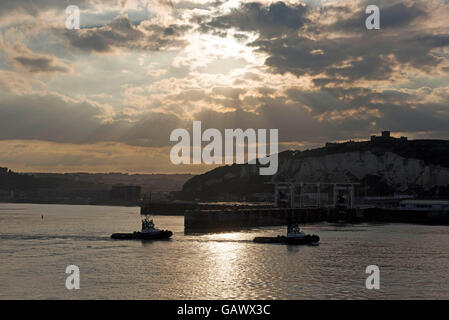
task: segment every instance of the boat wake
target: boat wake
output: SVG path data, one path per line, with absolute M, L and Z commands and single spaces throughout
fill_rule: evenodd
M 253 241 L 249 239 L 194 239 L 190 238 L 186 239 L 178 239 L 174 238 L 173 241 L 180 242 L 191 242 L 208 243 L 212 242 L 215 243 L 253 243 Z
M 0 234 L 0 240 L 26 240 L 30 241 L 35 240 L 64 240 L 87 241 L 105 241 L 110 239 L 107 235 L 103 236 L 94 236 L 72 235 L 54 235 L 42 234 L 32 235 L 10 234 Z

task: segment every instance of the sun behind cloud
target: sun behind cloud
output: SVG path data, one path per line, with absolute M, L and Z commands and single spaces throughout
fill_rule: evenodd
M 70 1 L 71 5 L 79 6 L 81 14 L 81 30 L 65 30 L 66 2 L 49 0 L 42 1 L 8 0 L 0 2 L 0 143 L 7 151 L 0 156 L 0 163 L 17 170 L 103 171 L 93 159 L 101 159 L 112 170 L 139 172 L 202 172 L 210 167 L 173 168 L 169 160 L 169 133 L 176 128 L 190 128 L 193 120 L 201 120 L 205 128 L 278 128 L 281 147 L 302 149 L 332 141 L 364 138 L 385 128 L 414 137 L 426 132 L 428 137 L 448 138 L 449 110 L 449 31 L 446 23 L 449 17 L 449 6 L 445 1 L 382 0 L 377 2 L 381 10 L 381 30 L 367 30 L 364 25 L 367 0 L 283 1 L 136 0 L 108 1 L 84 0 Z M 27 145 L 16 150 L 15 145 Z M 56 166 L 43 165 L 46 161 Z

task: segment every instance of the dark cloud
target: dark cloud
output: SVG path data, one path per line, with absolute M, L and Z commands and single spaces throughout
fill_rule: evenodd
M 133 123 L 132 127 L 124 131 L 120 138 L 121 141 L 131 145 L 160 147 L 170 145 L 171 143 L 169 139 L 171 132 L 175 129 L 189 127 L 191 126 L 191 122 L 182 120 L 175 115 L 151 112 L 140 117 L 139 121 Z
M 33 16 L 37 16 L 43 12 L 50 9 L 58 9 L 62 10 L 71 5 L 78 5 L 81 9 L 87 7 L 95 1 L 87 0 L 71 0 L 70 2 L 66 1 L 58 0 L 0 0 L 0 16 L 11 15 L 13 11 L 28 14 Z M 113 3 L 113 0 L 105 0 L 108 2 Z
M 31 73 L 53 73 L 58 72 L 65 73 L 70 71 L 67 67 L 58 65 L 53 58 L 49 57 L 35 57 L 21 56 L 17 56 L 12 59 L 19 65 L 19 68 L 23 69 Z
M 39 140 L 64 143 L 89 143 L 110 141 L 121 142 L 131 145 L 148 146 L 165 146 L 169 144 L 170 131 L 180 127 L 185 127 L 186 123 L 175 116 L 156 112 L 149 112 L 132 121 L 110 119 L 105 117 L 105 110 L 89 102 L 84 101 L 78 102 L 68 100 L 56 95 L 30 95 L 18 96 L 3 93 L 0 102 L 0 140 Z
M 344 79 L 349 83 L 359 79 L 378 80 L 388 80 L 399 63 L 405 66 L 410 66 L 420 69 L 438 65 L 442 60 L 432 54 L 433 49 L 449 46 L 448 35 L 423 34 L 406 31 L 401 35 L 389 33 L 383 30 L 377 31 L 369 31 L 363 28 L 363 33 L 359 32 L 364 19 L 360 18 L 346 21 L 341 20 L 333 25 L 339 28 L 354 32 L 353 36 L 328 38 L 321 36 L 313 38 L 304 36 L 300 34 L 272 40 L 261 39 L 252 44 L 270 57 L 265 62 L 275 72 L 284 73 L 289 72 L 299 76 L 307 74 L 313 75 L 326 74 L 329 78 L 338 82 Z M 404 25 L 419 16 L 426 16 L 423 11 L 414 7 L 407 7 L 402 4 L 395 4 L 390 7 L 382 8 L 381 23 L 392 26 Z M 396 13 L 398 16 L 395 23 L 393 18 Z
M 282 2 L 273 3 L 267 6 L 257 2 L 243 3 L 238 9 L 234 9 L 228 14 L 214 18 L 210 21 L 202 23 L 202 31 L 218 29 L 223 29 L 236 28 L 242 31 L 251 31 L 258 32 L 265 38 L 277 37 L 286 34 L 293 33 L 303 26 L 306 20 L 305 15 L 308 7 L 300 4 L 289 6 Z
M 245 96 L 245 90 L 228 87 L 217 87 L 212 90 L 214 94 L 210 95 L 198 90 L 178 97 L 184 103 L 206 101 L 235 109 L 232 111 L 220 112 L 209 109 L 203 109 L 193 115 L 194 119 L 202 121 L 203 129 L 214 128 L 221 130 L 228 128 L 280 129 L 280 142 L 302 141 L 311 144 L 319 144 L 325 141 L 353 138 L 367 138 L 369 134 L 386 128 L 402 132 L 438 132 L 449 137 L 449 115 L 446 103 L 426 103 L 427 98 L 436 93 L 431 89 L 425 92 L 409 93 L 393 89 L 380 92 L 364 88 L 324 88 L 320 91 L 306 91 L 298 88 L 286 90 L 285 95 L 268 97 L 276 91 L 262 87 L 257 91 L 266 94 L 250 99 Z M 105 118 L 105 110 L 89 102 L 75 102 L 53 95 L 32 95 L 16 96 L 6 93 L 0 100 L 0 140 L 27 139 L 80 144 L 111 141 L 125 143 L 129 145 L 156 147 L 172 145 L 169 139 L 171 131 L 177 128 L 191 128 L 191 120 L 183 119 L 176 115 L 157 112 L 150 112 L 129 118 L 117 113 L 111 118 Z M 244 110 L 247 105 L 258 106 L 254 112 Z
M 349 136 L 353 136 L 357 132 L 369 132 L 374 130 L 379 131 L 387 128 L 393 131 L 406 132 L 426 132 L 437 131 L 449 137 L 449 114 L 440 112 L 447 108 L 445 102 L 433 103 L 427 102 L 433 94 L 433 90 L 412 92 L 406 92 L 394 89 L 378 91 L 367 88 L 360 88 L 356 87 L 346 88 L 332 87 L 334 88 L 323 88 L 319 91 L 303 91 L 299 89 L 291 89 L 287 91 L 288 97 L 292 100 L 309 107 L 315 119 L 319 119 L 324 131 L 330 138 L 333 134 L 337 137 L 344 139 Z
M 144 22 L 137 26 L 131 24 L 128 18 L 122 16 L 115 19 L 110 23 L 101 27 L 89 28 L 78 30 L 63 31 L 62 34 L 68 41 L 71 46 L 90 52 L 105 52 L 113 50 L 115 48 L 123 48 L 153 51 L 176 47 L 183 47 L 187 43 L 183 40 L 179 39 L 190 27 L 186 25 L 171 25 L 167 27 L 162 27 L 157 25 L 147 24 Z
M 224 33 L 232 27 L 242 31 L 253 31 L 259 33 L 259 38 L 250 45 L 269 56 L 265 63 L 275 73 L 291 73 L 298 76 L 309 75 L 326 75 L 315 81 L 317 85 L 352 83 L 358 80 L 389 80 L 399 68 L 412 67 L 423 70 L 430 70 L 440 64 L 444 59 L 433 54 L 435 48 L 449 47 L 448 34 L 441 34 L 428 33 L 424 30 L 416 31 L 406 29 L 417 21 L 427 18 L 428 14 L 426 5 L 419 2 L 410 2 L 406 4 L 400 1 L 366 1 L 359 2 L 360 8 L 354 13 L 350 4 L 326 5 L 314 11 L 308 7 L 300 4 L 294 5 L 278 2 L 267 5 L 253 2 L 244 4 L 227 14 L 216 17 L 207 22 L 200 18 L 201 29 L 205 32 Z M 365 26 L 365 9 L 368 4 L 378 4 L 381 8 L 381 31 L 368 31 Z M 336 22 L 324 24 L 321 19 L 330 18 Z M 345 32 L 345 36 L 335 35 L 336 32 Z
M 0 128 L 0 139 L 4 140 L 15 139 L 31 139 L 74 143 L 83 141 L 88 133 L 98 126 L 101 123 L 97 117 L 101 115 L 101 110 L 86 102 L 80 103 L 64 101 L 61 97 L 53 95 L 28 95 L 20 96 L 4 95 L 0 101 Z
M 427 13 L 424 5 L 418 2 L 407 5 L 403 2 L 395 3 L 390 3 L 379 4 L 380 12 L 380 26 L 382 30 L 409 26 L 416 20 L 420 18 L 426 18 L 428 14 Z M 365 8 L 369 5 L 376 5 L 373 1 L 369 0 L 359 6 L 361 8 L 354 13 L 353 12 L 349 18 L 339 19 L 334 23 L 324 29 L 330 31 L 344 31 L 349 33 L 366 32 L 365 20 L 368 16 L 365 12 Z M 339 15 L 343 12 L 347 13 L 349 12 L 348 8 L 337 7 L 333 11 L 334 7 L 330 7 L 322 11 L 328 10 L 334 14 Z
M 279 128 L 280 142 L 298 141 L 319 144 L 324 141 L 343 140 L 349 137 L 354 138 L 366 139 L 372 133 L 380 131 L 386 128 L 400 132 L 439 132 L 440 136 L 449 137 L 449 113 L 445 102 L 429 102 L 439 89 L 431 90 L 406 91 L 394 89 L 380 91 L 368 88 L 352 87 L 348 88 L 336 87 L 324 88 L 312 91 L 299 88 L 290 88 L 281 95 L 277 95 L 278 91 L 262 87 L 257 90 L 263 95 L 251 98 L 245 97 L 245 90 L 228 87 L 217 87 L 212 90 L 215 98 L 209 102 L 219 104 L 235 110 L 221 113 L 210 109 L 204 109 L 194 114 L 194 118 L 202 121 L 203 128 L 216 128 L 223 131 L 227 128 Z M 198 93 L 193 100 L 198 101 L 202 93 Z M 248 106 L 256 109 L 253 111 L 245 111 Z M 210 95 L 203 98 L 205 102 Z

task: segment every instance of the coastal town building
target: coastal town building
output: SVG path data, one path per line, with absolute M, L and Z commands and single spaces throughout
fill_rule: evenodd
M 390 131 L 382 131 L 381 134 L 381 136 L 372 135 L 370 139 L 371 142 L 386 141 L 396 141 L 394 140 L 407 141 L 408 139 L 408 138 L 404 136 L 402 136 L 399 138 L 392 137 Z
M 384 142 L 403 141 L 408 141 L 408 137 L 402 136 L 398 138 L 391 136 L 391 132 L 389 131 L 382 131 L 380 136 L 375 135 L 371 135 L 369 142 L 375 143 L 376 142 Z M 343 142 L 340 143 L 338 142 L 326 142 L 325 147 L 329 148 L 330 147 L 334 147 L 342 145 L 348 145 L 355 144 L 358 142 L 351 140 Z

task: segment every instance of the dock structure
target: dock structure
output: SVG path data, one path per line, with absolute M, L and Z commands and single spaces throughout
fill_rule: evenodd
M 343 205 L 347 208 L 355 208 L 355 186 L 360 184 L 359 183 L 347 182 L 268 182 L 266 183 L 274 185 L 274 207 L 280 207 L 280 206 L 293 208 L 316 207 L 336 207 L 339 205 Z M 315 203 L 306 203 L 304 200 L 305 190 L 312 188 L 313 194 L 316 199 Z M 280 204 L 280 198 L 284 195 L 283 191 L 286 191 L 285 195 L 287 195 L 288 201 L 283 203 L 283 205 Z M 322 195 L 327 195 L 327 201 L 323 202 Z M 339 197 L 343 198 L 345 203 L 339 202 Z M 328 190 L 323 191 L 323 187 Z M 331 197 L 333 201 L 329 201 Z
M 374 197 L 378 202 L 365 202 L 370 197 L 356 198 L 356 186 L 360 183 L 348 182 L 299 182 L 279 181 L 268 183 L 274 185 L 273 203 L 242 203 L 216 202 L 208 203 L 181 201 L 148 202 L 141 205 L 141 214 L 184 215 L 185 233 L 195 233 L 227 231 L 268 226 L 284 226 L 290 223 L 304 224 L 308 223 L 341 221 L 346 222 L 397 222 L 408 223 L 449 224 L 449 201 L 410 200 L 410 196 L 378 197 Z
M 230 203 L 222 202 L 209 202 L 175 201 L 159 201 L 150 202 L 148 201 L 141 204 L 141 215 L 178 215 L 182 216 L 187 211 L 202 211 L 219 210 L 224 211 L 235 210 L 239 210 L 247 208 L 255 209 L 256 208 L 268 208 L 272 207 L 272 203 L 244 203 L 234 202 Z
M 344 209 L 328 207 L 326 208 L 272 208 L 223 210 L 186 211 L 184 223 L 186 233 L 219 232 L 228 231 L 267 226 L 284 226 L 290 223 L 294 223 L 303 224 L 321 222 L 343 222 L 348 223 L 371 222 L 402 223 L 449 225 L 449 210 L 423 210 L 389 209 L 372 207 L 366 208 L 348 208 Z
M 340 221 L 352 223 L 357 222 L 389 222 L 439 224 L 449 224 L 449 202 L 403 200 L 403 198 L 393 198 L 399 205 L 391 207 L 358 203 L 361 199 L 356 199 L 355 189 L 358 183 L 348 182 L 270 182 L 274 187 L 273 205 L 269 207 L 239 207 L 217 208 L 213 210 L 203 210 L 199 209 L 186 211 L 184 215 L 185 233 L 226 231 L 267 226 L 283 226 L 293 222 L 301 224 L 320 222 L 333 222 Z
M 360 213 L 355 206 L 355 186 L 359 183 L 347 182 L 268 182 L 274 186 L 273 206 L 266 208 L 230 208 L 226 210 L 186 210 L 185 215 L 185 232 L 228 230 L 266 226 L 279 226 L 291 223 L 305 223 L 342 220 L 355 221 Z
M 298 223 L 302 224 L 315 222 L 345 220 L 354 220 L 358 217 L 356 209 L 339 210 L 332 208 L 276 208 L 271 208 L 246 209 L 228 210 L 207 210 L 185 211 L 185 217 L 184 224 L 186 232 L 204 232 L 225 231 L 266 226 L 283 226 L 289 223 Z

